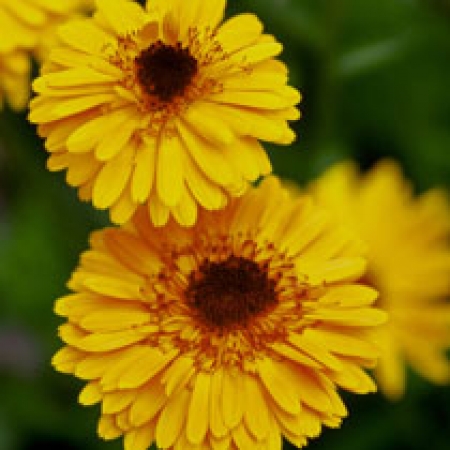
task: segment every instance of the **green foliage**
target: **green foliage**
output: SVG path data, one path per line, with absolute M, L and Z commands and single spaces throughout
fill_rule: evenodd
M 448 186 L 450 178 L 450 89 L 450 1 L 441 0 L 230 0 L 229 14 L 250 10 L 258 14 L 267 27 L 285 46 L 284 59 L 290 67 L 292 83 L 303 91 L 303 118 L 296 126 L 299 140 L 291 148 L 270 148 L 275 172 L 302 183 L 318 174 L 331 163 L 344 158 L 354 157 L 365 167 L 384 156 L 399 159 L 419 190 L 439 184 Z M 84 409 L 75 402 L 81 383 L 71 378 L 54 373 L 49 364 L 51 356 L 59 345 L 55 330 L 60 320 L 51 312 L 54 299 L 65 292 L 64 285 L 81 252 L 87 245 L 88 232 L 107 223 L 106 216 L 79 202 L 74 191 L 65 185 L 62 174 L 49 174 L 45 168 L 45 151 L 25 117 L 5 111 L 0 117 L 0 450 L 33 450 L 38 448 L 65 450 L 118 450 L 121 442 L 103 443 L 95 435 L 97 408 Z M 392 405 L 379 396 L 348 397 L 350 415 L 340 431 L 328 431 L 309 448 L 333 450 L 444 450 L 448 449 L 450 414 L 450 389 L 430 386 L 412 375 L 407 395 L 403 402 Z M 12 341 L 13 357 L 5 363 L 1 357 Z

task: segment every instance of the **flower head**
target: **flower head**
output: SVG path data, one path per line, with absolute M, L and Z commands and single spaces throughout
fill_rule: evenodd
M 445 353 L 450 344 L 450 304 L 444 300 L 450 293 L 450 208 L 445 192 L 436 189 L 415 197 L 408 182 L 404 178 L 397 164 L 391 161 L 383 161 L 362 177 L 354 166 L 348 162 L 334 166 L 310 187 L 318 202 L 334 209 L 336 214 L 368 245 L 368 273 L 360 280 L 380 291 L 378 305 L 389 313 L 389 323 L 377 330 L 377 339 L 382 351 L 381 357 L 375 373 L 381 388 L 386 395 L 394 399 L 403 395 L 405 388 L 406 365 L 410 365 L 424 377 L 436 383 L 446 383 L 450 381 L 450 366 Z
M 14 110 L 24 110 L 28 101 L 30 89 L 30 55 L 34 56 L 41 60 L 47 54 L 55 39 L 56 27 L 64 22 L 69 16 L 86 8 L 94 0 L 66 0 L 62 1 L 46 0 L 24 0 L 18 1 L 0 0 L 0 26 L 1 30 L 0 49 L 0 110 L 5 99 Z
M 210 211 L 225 207 L 229 197 L 242 195 L 250 182 L 271 171 L 270 163 L 258 139 L 283 144 L 291 143 L 295 136 L 286 121 L 297 119 L 299 114 L 295 107 L 300 98 L 298 91 L 287 86 L 287 68 L 275 58 L 283 48 L 272 36 L 263 33 L 262 23 L 252 14 L 241 14 L 222 23 L 226 1 L 178 0 L 152 0 L 144 9 L 136 3 L 125 0 L 97 0 L 97 12 L 93 18 L 75 21 L 60 29 L 61 45 L 53 51 L 34 87 L 38 95 L 31 103 L 30 120 L 36 123 L 50 153 L 48 168 L 54 171 L 67 169 L 67 183 L 79 188 L 79 196 L 101 209 L 109 208 L 113 222 L 123 223 L 131 217 L 139 204 L 146 204 L 153 223 L 162 226 L 172 217 L 182 225 L 194 225 L 199 205 Z
M 370 306 L 377 296 L 375 289 L 355 283 L 364 274 L 365 260 L 359 256 L 361 249 L 343 230 L 336 228 L 308 197 L 291 198 L 273 177 L 218 212 L 202 211 L 194 228 L 184 228 L 172 220 L 165 228 L 154 228 L 144 207 L 140 207 L 131 222 L 120 228 L 105 229 L 92 235 L 91 249 L 82 255 L 80 264 L 68 284 L 73 293 L 56 301 L 56 312 L 68 319 L 60 328 L 60 336 L 67 345 L 54 356 L 53 364 L 59 371 L 73 374 L 88 382 L 80 395 L 80 402 L 86 404 L 103 403 L 98 430 L 101 437 L 111 439 L 124 435 L 126 450 L 146 450 L 154 440 L 159 448 L 180 449 L 188 448 L 250 450 L 260 448 L 281 449 L 282 435 L 298 446 L 320 433 L 322 425 L 337 427 L 347 412 L 337 392 L 338 386 L 358 394 L 374 391 L 376 386 L 362 368 L 373 365 L 378 352 L 367 335 L 372 327 L 384 322 L 385 314 Z

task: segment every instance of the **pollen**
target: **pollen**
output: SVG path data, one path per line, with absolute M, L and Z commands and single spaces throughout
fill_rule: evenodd
M 191 274 L 189 285 L 186 292 L 188 304 L 197 310 L 204 321 L 211 325 L 225 328 L 230 326 L 246 324 L 252 318 L 277 306 L 276 282 L 270 279 L 267 268 L 259 265 L 255 262 L 245 258 L 233 255 L 221 262 L 212 262 L 205 260 L 196 271 Z
M 183 48 L 180 42 L 173 46 L 164 44 L 162 41 L 157 41 L 144 50 L 136 57 L 135 61 L 137 78 L 144 92 L 151 96 L 155 96 L 160 102 L 167 103 L 171 101 L 176 97 L 182 96 L 194 77 L 197 73 L 198 65 L 197 61 L 190 53 L 188 48 Z

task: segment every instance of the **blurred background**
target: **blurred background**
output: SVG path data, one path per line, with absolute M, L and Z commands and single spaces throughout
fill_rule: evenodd
M 388 156 L 398 160 L 419 191 L 437 185 L 450 186 L 450 0 L 229 0 L 228 15 L 248 11 L 257 13 L 267 27 L 285 46 L 283 57 L 291 69 L 291 83 L 303 91 L 303 119 L 295 126 L 300 139 L 291 148 L 270 148 L 275 171 L 280 175 L 303 183 L 317 175 L 334 162 L 353 157 L 366 169 L 380 158 Z M 25 117 L 4 109 L 0 114 L 0 450 L 119 450 L 122 442 L 103 443 L 95 435 L 98 408 L 82 408 L 75 402 L 82 383 L 68 376 L 55 373 L 48 362 L 59 345 L 55 329 L 61 321 L 51 312 L 54 299 L 66 293 L 65 283 L 76 264 L 80 252 L 86 248 L 89 232 L 107 224 L 107 216 L 78 201 L 74 190 L 65 185 L 63 173 L 51 174 L 45 170 L 45 151 Z M 450 446 L 450 388 L 433 387 L 411 374 L 406 397 L 399 403 L 389 403 L 380 396 L 345 396 L 351 413 L 340 430 L 329 430 L 310 444 L 309 449 L 345 450 L 448 450 Z

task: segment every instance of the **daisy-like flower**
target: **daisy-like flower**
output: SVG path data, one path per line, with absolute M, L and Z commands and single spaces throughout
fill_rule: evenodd
M 107 440 L 124 435 L 125 450 L 146 450 L 154 440 L 161 449 L 261 449 L 280 450 L 283 436 L 299 447 L 320 433 L 322 424 L 336 428 L 347 413 L 337 391 L 338 387 L 360 394 L 375 391 L 375 385 L 362 367 L 373 365 L 378 351 L 369 338 L 369 330 L 385 321 L 385 313 L 370 306 L 377 296 L 375 289 L 355 283 L 365 271 L 365 262 L 358 244 L 327 220 L 327 215 L 304 196 L 294 199 L 272 177 L 219 211 L 209 212 L 202 210 L 194 228 L 182 227 L 172 220 L 162 229 L 151 223 L 145 207 L 140 207 L 131 222 L 120 228 L 105 229 L 92 235 L 91 249 L 84 254 L 68 285 L 73 293 L 56 301 L 56 312 L 68 320 L 60 329 L 60 336 L 67 345 L 54 356 L 53 365 L 61 372 L 72 374 L 88 382 L 80 395 L 80 403 L 87 405 L 103 403 L 98 433 Z
M 48 0 L 24 0 L 18 1 L 0 0 L 0 110 L 5 101 L 16 111 L 24 110 L 29 99 L 30 89 L 30 83 L 31 55 L 40 60 L 46 55 L 55 41 L 56 27 L 60 25 L 72 14 L 88 9 L 89 5 L 93 7 L 93 0 L 66 0 L 62 1 Z
M 378 305 L 389 313 L 389 322 L 376 332 L 382 354 L 375 373 L 381 389 L 391 399 L 399 398 L 404 394 L 406 378 L 405 366 L 410 365 L 425 378 L 437 384 L 449 383 L 450 379 L 450 365 L 446 357 L 446 349 L 450 347 L 450 304 L 444 300 L 450 293 L 450 207 L 445 192 L 435 189 L 415 198 L 409 183 L 404 178 L 398 165 L 391 161 L 383 161 L 363 177 L 352 163 L 341 163 L 330 169 L 310 187 L 318 202 L 334 209 L 336 214 L 369 246 L 368 261 L 368 273 L 360 280 L 380 291 Z
M 8 103 L 14 111 L 19 111 L 24 110 L 28 101 L 30 88 L 29 85 L 30 61 L 28 55 L 22 50 L 15 50 L 4 54 L 0 55 L 0 111 L 3 107 L 4 103 Z
M 290 144 L 295 136 L 286 121 L 299 118 L 295 105 L 301 100 L 298 91 L 287 86 L 287 70 L 285 65 L 274 58 L 283 50 L 271 35 L 265 34 L 261 23 L 254 14 L 241 14 L 222 23 L 226 0 L 152 0 L 145 9 L 134 2 L 123 0 L 97 0 L 97 12 L 92 19 L 75 21 L 60 29 L 61 45 L 52 52 L 40 78 L 33 85 L 38 95 L 31 103 L 30 121 L 37 123 L 50 153 L 48 168 L 53 171 L 67 169 L 67 183 L 79 188 L 80 199 L 91 200 L 96 209 L 110 209 L 111 220 L 122 224 L 131 217 L 139 204 L 146 204 L 153 223 L 162 227 L 172 215 L 182 225 L 189 226 L 195 223 L 198 204 L 210 211 L 225 207 L 229 196 L 240 196 L 250 182 L 271 171 L 270 163 L 258 139 L 283 144 Z

